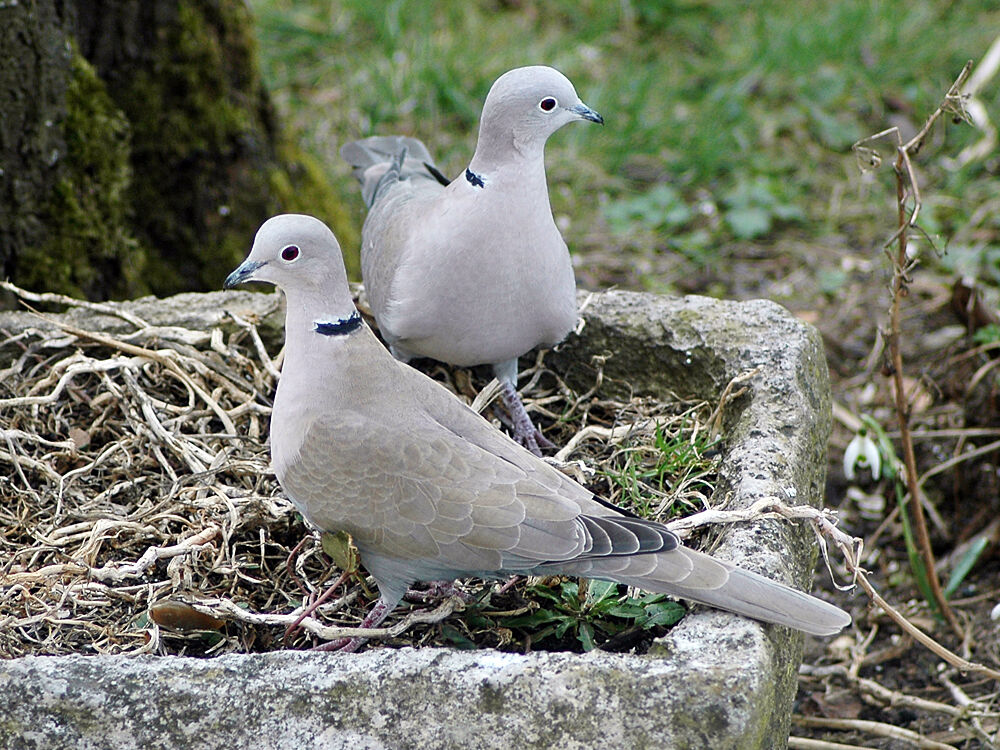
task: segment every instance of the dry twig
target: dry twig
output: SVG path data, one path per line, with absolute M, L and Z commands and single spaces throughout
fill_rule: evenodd
M 141 653 L 250 651 L 271 647 L 269 630 L 298 616 L 304 594 L 321 590 L 339 575 L 278 490 L 264 445 L 269 408 L 264 402 L 279 376 L 279 358 L 268 353 L 253 321 L 234 318 L 236 332 L 169 329 L 169 339 L 135 315 L 117 315 L 117 306 L 81 303 L 56 296 L 26 294 L 34 302 L 71 304 L 126 321 L 135 332 L 110 334 L 54 321 L 0 341 L 0 353 L 9 364 L 0 383 L 0 459 L 10 469 L 1 481 L 7 502 L 0 504 L 0 536 L 6 553 L 0 566 L 0 654 L 7 656 L 76 652 Z M 576 394 L 545 368 L 541 354 L 532 368 L 525 369 L 527 407 L 611 430 L 615 424 L 656 424 L 664 434 L 678 434 L 708 409 L 700 404 L 674 407 L 656 403 L 596 401 L 595 392 Z M 304 647 L 312 636 L 337 638 L 343 624 L 360 620 L 363 607 L 362 587 L 355 583 L 339 600 L 321 607 L 308 621 L 306 635 L 292 640 L 292 647 Z M 225 617 L 225 627 L 210 633 L 170 631 L 149 616 L 166 612 L 179 600 Z M 439 609 L 436 615 L 395 613 L 378 637 L 391 637 L 409 628 L 408 638 L 441 640 L 432 625 L 448 613 Z M 617 459 L 617 447 L 593 440 L 580 455 L 591 461 Z M 653 431 L 631 432 L 637 450 Z M 289 548 L 301 541 L 302 550 L 289 570 Z M 673 498 L 691 492 L 681 480 Z
M 905 386 L 901 344 L 901 301 L 907 296 L 911 272 L 916 262 L 908 252 L 909 231 L 915 227 L 922 206 L 919 185 L 912 162 L 937 120 L 947 112 L 964 117 L 964 98 L 961 91 L 973 65 L 969 61 L 944 97 L 943 101 L 913 137 L 904 144 L 897 128 L 888 129 L 854 144 L 854 149 L 865 168 L 878 167 L 879 157 L 869 144 L 891 135 L 896 140 L 896 158 L 895 163 L 897 210 L 897 229 L 885 245 L 897 244 L 895 254 L 888 253 L 893 269 L 889 330 L 884 336 L 887 342 L 889 360 L 887 369 L 893 380 L 897 414 L 906 480 L 917 538 L 916 542 L 926 570 L 926 576 L 934 602 L 957 636 L 961 639 L 963 631 L 942 590 L 928 532 L 910 428 L 910 408 Z

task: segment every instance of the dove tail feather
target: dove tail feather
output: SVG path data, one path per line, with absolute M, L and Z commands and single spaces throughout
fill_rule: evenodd
M 373 205 L 384 188 L 403 179 L 402 175 L 403 167 L 406 158 L 407 150 L 404 146 L 392 161 L 369 194 L 365 195 L 365 199 L 366 203 L 369 208 Z
M 766 622 L 789 626 L 814 635 L 826 636 L 835 634 L 851 623 L 850 615 L 839 608 L 810 595 L 752 572 L 726 563 L 694 550 L 681 548 L 658 555 L 656 570 L 633 578 L 626 569 L 613 576 L 619 582 L 656 592 L 664 593 Z M 677 560 L 671 561 L 666 558 L 682 555 L 690 565 L 690 573 L 680 580 L 676 580 Z M 720 566 L 725 572 L 720 584 L 711 586 L 711 580 L 718 577 Z M 601 574 L 595 569 L 595 578 Z
M 402 136 L 374 136 L 344 144 L 340 150 L 340 156 L 353 167 L 353 175 L 360 183 L 366 205 L 370 208 L 383 187 L 393 182 L 412 177 L 420 177 L 445 185 L 449 182 L 436 166 L 426 146 L 418 139 Z M 395 177 L 387 179 L 387 175 L 395 167 Z

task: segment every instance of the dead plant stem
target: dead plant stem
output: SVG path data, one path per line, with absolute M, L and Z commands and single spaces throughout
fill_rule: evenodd
M 939 609 L 959 639 L 964 638 L 964 632 L 944 595 L 936 569 L 936 565 L 921 499 L 913 442 L 910 430 L 910 407 L 904 383 L 904 368 L 900 343 L 902 334 L 901 317 L 901 301 L 907 296 L 910 279 L 908 273 L 913 264 L 907 254 L 908 230 L 915 224 L 921 205 L 919 188 L 910 157 L 918 152 L 931 128 L 939 117 L 952 105 L 971 69 L 971 63 L 966 65 L 940 105 L 916 135 L 906 143 L 897 145 L 897 156 L 894 165 L 897 195 L 898 229 L 894 236 L 896 252 L 893 262 L 892 295 L 890 309 L 889 333 L 887 339 L 891 373 L 893 379 L 896 410 L 907 486 L 919 551 L 924 563 L 931 592 Z M 913 198 L 912 210 L 907 208 L 907 201 L 911 194 Z

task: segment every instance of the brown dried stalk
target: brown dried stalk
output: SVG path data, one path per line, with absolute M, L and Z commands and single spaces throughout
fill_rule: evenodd
M 913 512 L 917 546 L 925 567 L 928 581 L 934 601 L 956 635 L 962 639 L 963 630 L 945 597 L 936 571 L 935 560 L 927 528 L 910 427 L 910 407 L 904 383 L 904 369 L 901 350 L 901 302 L 908 294 L 911 271 L 916 262 L 907 255 L 909 231 L 914 228 L 922 205 L 918 182 L 912 162 L 936 121 L 946 112 L 962 116 L 964 112 L 961 90 L 971 70 L 972 61 L 968 61 L 939 106 L 916 135 L 904 144 L 897 128 L 891 128 L 855 143 L 853 149 L 867 167 L 878 167 L 880 160 L 876 152 L 867 145 L 885 137 L 892 136 L 896 139 L 896 157 L 895 164 L 898 229 L 886 243 L 887 252 L 893 267 L 889 330 L 885 336 L 888 347 L 888 371 L 893 380 L 895 403 L 905 470 L 906 484 Z M 894 254 L 887 249 L 893 242 L 897 246 Z M 912 197 L 912 208 L 907 206 Z

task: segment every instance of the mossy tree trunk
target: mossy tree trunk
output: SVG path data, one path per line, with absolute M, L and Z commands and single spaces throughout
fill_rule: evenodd
M 0 258 L 5 276 L 24 286 L 101 298 L 216 288 L 247 251 L 256 227 L 278 210 L 306 210 L 332 221 L 331 193 L 319 173 L 283 143 L 258 72 L 251 17 L 244 0 L 35 0 L 0 4 L 0 167 L 3 179 L 0 210 Z
M 66 9 L 61 2 L 5 3 L 0 12 L 0 122 L 0 190 L 0 258 L 4 277 L 30 283 L 49 274 L 44 255 L 33 250 L 46 246 L 50 233 L 50 205 L 65 167 L 66 139 L 62 125 L 66 111 L 72 53 L 68 46 Z M 83 275 L 67 268 L 65 275 L 76 277 L 81 288 L 88 285 Z

